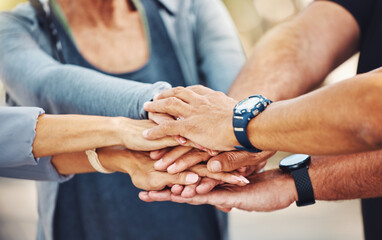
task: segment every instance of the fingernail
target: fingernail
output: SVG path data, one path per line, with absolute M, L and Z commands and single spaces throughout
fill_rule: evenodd
M 177 169 L 176 168 L 176 163 L 174 163 L 168 167 L 167 170 L 169 173 L 175 173 Z
M 197 174 L 193 173 L 189 173 L 188 175 L 187 173 L 186 179 L 186 183 L 188 184 L 192 184 L 197 182 L 199 178 L 199 176 Z
M 148 135 L 149 129 L 147 129 L 143 131 L 142 134 L 144 137 L 148 137 Z
M 181 144 L 186 144 L 187 142 L 187 140 L 185 138 L 181 137 L 180 136 L 179 140 Z
M 177 136 L 176 139 L 178 143 L 182 145 L 186 144 L 187 140 L 184 138 L 180 136 Z
M 210 167 L 211 165 L 211 171 L 214 172 L 220 172 L 222 168 L 221 163 L 218 161 L 212 161 Z
M 154 165 L 155 168 L 157 169 L 161 169 L 163 166 L 163 159 L 159 159 L 161 160 L 156 161 Z
M 156 100 L 158 98 L 159 94 L 155 94 L 157 95 L 154 95 L 153 100 Z
M 248 184 L 249 183 L 251 182 L 246 178 L 244 176 L 240 176 L 240 177 L 244 183 Z
M 233 175 L 232 178 L 233 179 L 236 181 L 240 182 L 244 182 L 243 181 L 240 177 Z

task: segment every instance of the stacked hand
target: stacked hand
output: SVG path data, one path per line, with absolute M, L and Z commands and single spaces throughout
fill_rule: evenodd
M 296 195 L 292 179 L 276 170 L 259 173 L 264 167 L 267 161 L 275 152 L 268 152 L 252 153 L 234 150 L 234 146 L 238 144 L 233 132 L 232 121 L 233 109 L 237 101 L 220 93 L 201 86 L 194 86 L 187 88 L 176 88 L 168 90 L 155 97 L 153 102 L 145 103 L 145 108 L 149 113 L 150 119 L 157 124 L 151 128 L 143 131 L 142 135 L 148 140 L 154 141 L 165 138 L 172 137 L 182 146 L 165 148 L 150 153 L 151 160 L 155 160 L 150 167 L 152 171 L 171 176 L 178 176 L 192 171 L 200 176 L 194 183 L 181 181 L 165 182 L 154 191 L 141 192 L 139 196 L 145 202 L 158 201 L 166 201 L 183 202 L 193 204 L 211 204 L 222 210 L 227 211 L 234 207 L 246 210 L 268 211 L 286 207 L 296 200 Z M 247 175 L 251 181 L 250 183 L 246 180 Z M 232 184 L 233 179 L 238 181 Z M 167 184 L 170 188 L 164 189 Z

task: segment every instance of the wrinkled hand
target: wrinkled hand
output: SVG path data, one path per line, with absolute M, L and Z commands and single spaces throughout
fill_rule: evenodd
M 242 186 L 246 185 L 247 180 L 243 181 L 243 177 L 239 177 L 239 173 L 212 173 L 208 171 L 206 165 L 196 165 L 185 171 L 174 174 L 170 174 L 166 172 L 162 172 L 155 170 L 154 166 L 155 162 L 149 157 L 149 153 L 139 152 L 113 148 L 104 148 L 98 150 L 99 159 L 104 167 L 109 170 L 123 172 L 129 174 L 134 185 L 138 188 L 146 190 L 162 190 L 168 185 L 172 185 L 176 184 L 181 185 L 189 185 L 198 183 L 201 177 L 205 177 L 213 179 L 217 181 Z
M 179 87 L 164 91 L 157 97 L 155 101 L 145 103 L 144 107 L 146 111 L 156 113 L 163 113 L 168 114 L 176 118 L 181 118 L 177 121 L 166 121 L 151 129 L 143 132 L 144 137 L 148 139 L 153 140 L 167 136 L 179 135 L 188 139 L 195 143 L 207 148 L 218 151 L 229 151 L 234 150 L 234 146 L 239 144 L 234 135 L 232 123 L 233 111 L 237 101 L 227 96 L 221 92 L 217 92 L 202 86 L 194 86 L 186 88 Z
M 178 135 L 174 135 L 176 136 L 172 136 L 176 142 L 177 141 L 180 145 L 184 146 L 188 146 L 196 148 L 207 152 L 212 156 L 214 156 L 218 154 L 218 152 L 211 150 L 202 146 L 191 141 L 189 141 L 185 138 Z M 167 114 L 161 113 L 155 113 L 149 112 L 148 117 L 149 115 L 149 119 L 159 125 L 159 124 L 163 124 L 166 122 L 171 121 L 175 121 L 177 120 L 173 117 Z M 154 97 L 154 100 L 158 98 L 156 97 L 158 96 Z
M 154 166 L 157 170 L 163 171 L 167 170 L 169 173 L 174 174 L 185 170 L 196 164 L 210 159 L 209 164 L 212 160 L 220 162 L 222 166 L 221 170 L 216 172 L 231 172 L 235 170 L 242 176 L 246 177 L 263 169 L 266 163 L 268 158 L 275 154 L 272 152 L 252 153 L 236 151 L 221 153 L 216 157 L 212 157 L 208 154 L 192 148 L 179 146 L 172 149 L 165 149 L 151 152 L 150 156 L 154 160 L 158 160 Z M 192 197 L 198 194 L 205 194 L 209 192 L 222 182 L 208 178 L 202 178 L 199 182 L 184 187 L 176 184 L 172 186 L 171 191 L 173 194 L 180 195 L 184 197 Z M 209 166 L 208 171 L 212 172 Z
M 217 188 L 207 194 L 201 195 L 199 194 L 190 198 L 186 198 L 178 195 L 172 194 L 170 190 L 167 190 L 159 192 L 154 191 L 150 192 L 142 192 L 138 195 L 142 201 L 150 202 L 155 201 L 166 201 L 170 200 L 174 202 L 183 203 L 187 203 L 195 205 L 208 204 L 213 205 L 222 210 L 227 211 L 233 208 L 249 211 L 272 211 L 282 209 L 287 207 L 297 200 L 297 192 L 292 177 L 289 175 L 281 173 L 280 170 L 271 170 L 262 173 L 253 175 L 250 179 L 251 183 L 243 187 L 238 187 L 226 186 L 221 188 Z
M 247 166 L 256 166 L 259 170 L 266 166 L 267 160 L 275 154 L 275 152 L 265 151 L 258 153 L 252 153 L 244 151 L 234 151 L 230 152 L 224 152 L 214 157 L 210 158 L 207 165 L 208 170 L 212 172 L 229 172 L 240 169 Z

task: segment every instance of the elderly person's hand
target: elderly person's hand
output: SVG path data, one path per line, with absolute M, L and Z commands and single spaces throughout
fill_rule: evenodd
M 232 124 L 233 110 L 237 101 L 220 92 L 217 92 L 202 86 L 195 86 L 186 88 L 179 87 L 164 91 L 151 102 L 147 102 L 144 107 L 146 111 L 157 113 L 166 113 L 180 120 L 173 120 L 165 121 L 158 126 L 143 132 L 144 137 L 152 140 L 169 136 L 174 136 L 179 135 L 205 147 L 213 150 L 222 151 L 229 151 L 234 150 L 234 146 L 239 144 L 235 137 Z
M 149 153 L 129 151 L 129 150 L 110 148 L 104 148 L 98 150 L 99 159 L 105 168 L 111 171 L 117 171 L 127 173 L 129 174 L 134 185 L 138 188 L 146 190 L 162 190 L 168 185 L 172 185 L 177 184 L 182 186 L 194 184 L 198 183 L 201 177 L 215 180 L 216 181 L 242 186 L 246 185 L 248 181 L 242 177 L 237 173 L 212 173 L 208 171 L 206 165 L 199 164 L 179 173 L 171 174 L 155 170 L 154 167 L 155 161 L 149 158 Z
M 248 211 L 272 211 L 285 208 L 287 207 L 297 200 L 297 191 L 292 176 L 283 173 L 279 170 L 271 170 L 258 174 L 252 175 L 250 179 L 251 183 L 246 186 L 242 187 L 225 186 L 220 188 L 217 188 L 207 194 L 201 195 L 199 194 L 190 198 L 186 198 L 178 195 L 172 194 L 170 190 L 161 191 L 141 192 L 139 195 L 140 199 L 146 202 L 159 201 L 170 201 L 181 203 L 187 203 L 195 205 L 206 204 L 213 205 L 224 211 L 229 211 L 233 208 L 236 208 Z
M 214 161 L 216 162 L 211 165 L 221 164 L 220 170 L 211 171 L 209 164 L 207 166 L 210 173 L 217 172 L 231 172 L 237 170 L 240 179 L 243 183 L 247 183 L 246 179 L 240 176 L 250 176 L 254 172 L 260 171 L 265 165 L 268 158 L 274 154 L 269 152 L 264 152 L 257 154 L 252 153 L 235 151 L 222 153 L 215 157 L 211 157 L 208 153 L 193 148 L 180 146 L 172 149 L 165 149 L 151 152 L 150 156 L 153 160 L 157 160 L 154 166 L 156 170 L 162 171 L 166 170 L 171 174 L 175 174 L 188 169 L 193 166 L 202 162 L 210 160 L 209 162 Z M 204 194 L 209 192 L 217 185 L 221 184 L 221 182 L 210 178 L 202 178 L 198 183 L 190 185 L 184 187 L 177 184 L 171 187 L 172 193 L 186 197 L 191 197 L 197 194 Z
M 158 160 L 155 164 L 155 169 L 162 171 L 166 170 L 172 174 L 178 173 L 187 169 L 201 162 L 208 161 L 207 167 L 210 172 L 229 172 L 248 166 L 260 166 L 264 167 L 268 159 L 273 156 L 275 152 L 266 151 L 258 153 L 252 153 L 244 151 L 239 151 L 223 152 L 216 156 L 211 157 L 210 155 L 200 150 L 189 147 L 180 146 L 173 148 L 169 148 L 151 152 L 150 156 L 154 160 Z

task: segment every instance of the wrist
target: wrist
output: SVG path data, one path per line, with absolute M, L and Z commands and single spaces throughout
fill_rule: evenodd
M 129 175 L 133 167 L 131 165 L 132 161 L 130 161 L 129 156 L 129 151 L 115 148 L 102 148 L 97 150 L 97 152 L 99 160 L 103 167 L 110 171 L 114 171 L 128 173 Z
M 127 147 L 131 145 L 130 141 L 129 143 L 130 138 L 126 137 L 135 129 L 133 126 L 133 122 L 134 120 L 128 118 L 122 117 L 117 117 L 112 119 L 112 131 L 118 146 L 123 146 Z

